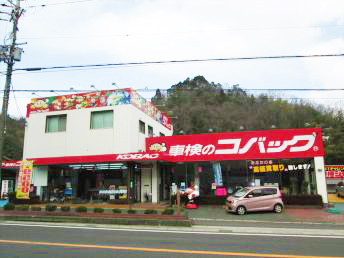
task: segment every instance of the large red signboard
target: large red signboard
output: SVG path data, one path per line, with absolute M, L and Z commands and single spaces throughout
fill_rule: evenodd
M 324 152 L 322 138 L 322 133 L 320 128 L 308 128 L 304 129 L 275 130 L 257 131 L 253 131 L 226 133 L 187 135 L 152 137 L 146 139 L 146 152 L 163 152 L 162 159 L 175 162 L 190 161 L 225 160 L 273 159 L 286 158 L 308 158 L 318 156 L 324 156 Z

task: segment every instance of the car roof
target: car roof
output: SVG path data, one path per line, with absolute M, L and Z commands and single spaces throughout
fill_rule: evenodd
M 250 190 L 253 189 L 261 189 L 270 188 L 274 188 L 278 189 L 278 187 L 276 186 L 252 186 L 254 187 L 251 186 L 249 187 L 245 187 L 245 188 Z

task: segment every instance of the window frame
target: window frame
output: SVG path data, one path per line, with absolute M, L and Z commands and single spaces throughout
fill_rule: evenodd
M 113 110 L 99 110 L 97 111 L 91 111 L 90 118 L 90 128 L 91 130 L 102 129 L 113 129 L 114 120 L 113 115 L 114 114 Z M 99 114 L 103 114 L 104 116 L 101 118 L 102 120 L 101 124 L 102 123 L 101 127 L 97 126 L 95 120 L 94 122 L 95 118 L 94 116 L 99 115 Z M 105 115 L 104 114 L 111 114 L 111 126 L 106 126 L 104 120 Z
M 139 120 L 139 133 L 141 133 L 145 134 L 145 130 L 146 132 L 145 127 L 146 126 L 145 122 L 144 122 L 141 120 Z
M 61 114 L 57 115 L 48 115 L 46 116 L 45 133 L 53 133 L 66 132 L 67 126 L 67 114 Z M 50 122 L 48 121 L 53 121 L 49 119 L 55 119 L 53 118 L 57 118 L 57 130 L 52 130 L 51 128 L 51 124 L 49 127 Z M 62 121 L 64 121 L 64 125 L 63 123 Z
M 149 137 L 153 137 L 154 135 L 154 130 L 152 126 L 148 125 L 148 135 Z

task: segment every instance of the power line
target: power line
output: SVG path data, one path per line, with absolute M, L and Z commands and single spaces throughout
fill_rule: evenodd
M 85 2 L 94 1 L 96 0 L 80 0 L 78 1 L 74 1 L 66 2 L 58 3 L 46 4 L 40 5 L 30 6 L 25 7 L 27 8 L 43 7 L 49 6 L 60 5 L 67 4 L 71 4 Z
M 278 88 L 274 89 L 272 88 L 250 89 L 251 88 L 239 88 L 243 91 L 344 91 L 344 88 Z M 73 90 L 69 89 L 65 90 L 66 89 L 48 89 L 44 90 L 32 89 L 19 89 L 15 90 L 13 89 L 10 91 L 15 92 L 51 92 L 49 93 L 58 92 L 72 92 L 77 93 L 88 92 L 92 92 L 95 90 L 77 90 L 73 89 Z M 134 89 L 135 91 L 140 92 L 152 92 L 158 90 L 158 89 L 159 88 L 143 88 L 139 89 Z M 174 89 L 170 88 L 172 89 L 159 89 L 162 93 L 170 90 L 173 91 L 173 90 L 178 91 L 193 91 L 198 89 Z M 233 89 L 230 88 L 221 88 L 225 91 L 229 91 Z M 98 90 L 101 91 L 109 91 L 109 89 L 105 90 Z M 0 90 L 1 93 L 5 90 Z
M 224 61 L 239 61 L 252 60 L 285 59 L 305 58 L 334 57 L 340 57 L 344 56 L 344 54 L 324 54 L 320 55 L 304 55 L 282 56 L 273 56 L 251 57 L 218 58 L 208 59 L 198 59 L 180 60 L 158 61 L 133 62 L 131 62 L 102 64 L 82 65 L 57 66 L 46 67 L 42 67 L 20 68 L 14 69 L 14 71 L 25 71 L 34 72 L 46 70 L 69 69 L 78 69 L 83 68 L 83 70 L 102 67 L 112 67 L 126 66 L 141 65 L 164 64 L 178 63 L 201 62 Z

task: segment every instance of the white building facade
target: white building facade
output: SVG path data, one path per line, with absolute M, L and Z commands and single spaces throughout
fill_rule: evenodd
M 158 164 L 150 158 L 140 156 L 145 150 L 145 137 L 162 136 L 171 136 L 173 132 L 171 119 L 131 89 L 120 89 L 122 90 L 101 91 L 35 99 L 28 105 L 27 122 L 25 133 L 23 158 L 34 162 L 32 183 L 41 199 L 50 199 L 62 192 L 67 193 L 73 198 L 99 199 L 125 202 L 132 198 L 136 201 L 158 201 L 158 183 L 159 179 Z M 123 155 L 119 158 L 119 154 L 126 154 L 137 153 L 128 160 Z

